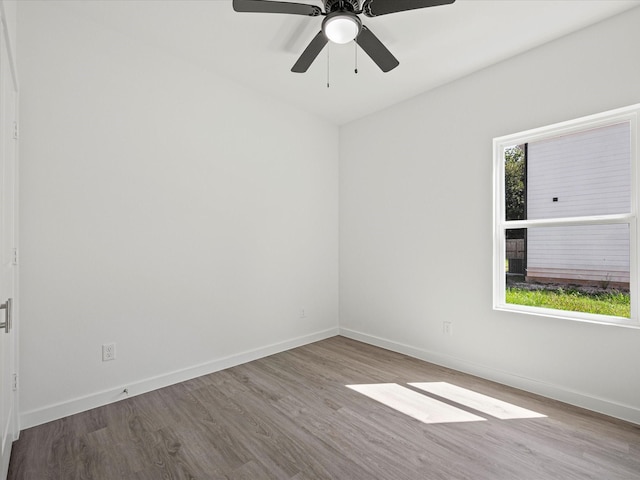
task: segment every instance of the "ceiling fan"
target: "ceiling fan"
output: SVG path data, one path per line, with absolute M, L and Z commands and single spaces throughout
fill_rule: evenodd
M 306 72 L 315 59 L 329 41 L 342 44 L 347 43 L 354 40 L 385 73 L 398 66 L 399 62 L 374 34 L 363 24 L 358 15 L 363 14 L 368 17 L 374 17 L 404 11 L 448 4 L 454 3 L 455 0 L 364 0 L 361 7 L 360 0 L 324 0 L 325 12 L 318 6 L 305 4 L 265 0 L 233 0 L 233 7 L 236 12 L 276 13 L 312 16 L 324 16 L 321 30 L 312 40 L 292 68 L 291 72 L 302 73 Z

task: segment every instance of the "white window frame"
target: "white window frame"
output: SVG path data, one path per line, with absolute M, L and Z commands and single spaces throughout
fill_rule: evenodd
M 602 324 L 636 328 L 640 328 L 640 321 L 638 317 L 638 269 L 638 187 L 639 183 L 638 172 L 638 150 L 640 104 L 630 106 L 497 138 L 493 139 L 494 171 L 494 179 L 493 190 L 494 194 L 493 305 L 495 310 L 514 312 Z M 505 233 L 507 229 L 538 227 L 591 225 L 624 224 L 629 225 L 630 241 L 630 283 L 631 317 L 627 318 L 505 303 L 506 288 Z M 504 156 L 506 148 L 614 124 L 628 121 L 630 126 L 631 182 L 631 201 L 630 212 L 622 214 L 528 220 L 505 220 L 505 179 Z

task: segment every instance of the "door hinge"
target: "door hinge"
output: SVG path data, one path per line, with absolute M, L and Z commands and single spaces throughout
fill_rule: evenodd
M 13 139 L 18 139 L 18 125 L 17 121 L 14 121 L 13 124 Z
M 17 373 L 14 373 L 12 377 L 12 389 L 13 391 L 17 391 L 18 387 L 18 377 Z

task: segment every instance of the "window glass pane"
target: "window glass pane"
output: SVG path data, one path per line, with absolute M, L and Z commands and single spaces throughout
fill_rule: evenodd
M 631 173 L 630 122 L 616 124 L 529 143 L 526 147 L 526 199 L 526 220 L 629 213 L 631 206 Z
M 540 227 L 524 229 L 511 229 L 506 231 L 506 303 L 616 316 L 630 318 L 629 284 L 630 274 L 630 230 L 628 224 L 593 225 Z
M 505 165 L 505 220 L 522 220 L 526 219 L 525 201 L 526 200 L 525 181 L 526 179 L 525 174 L 526 170 L 525 151 L 523 144 L 522 146 L 513 146 L 505 149 L 504 159 Z

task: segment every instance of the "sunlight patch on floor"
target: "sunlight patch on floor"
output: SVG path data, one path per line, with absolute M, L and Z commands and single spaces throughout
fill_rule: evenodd
M 395 383 L 380 383 L 375 384 L 345 385 L 347 387 L 400 412 L 428 424 L 482 421 L 487 419 L 450 404 Z M 494 417 L 503 420 L 547 417 L 542 414 L 445 382 L 415 382 L 407 384 L 415 388 L 457 404 Z
M 449 400 L 500 419 L 518 419 L 547 417 L 544 415 L 485 395 L 445 382 L 429 382 L 425 383 L 408 383 L 413 387 Z
M 428 424 L 440 423 L 485 421 L 486 419 L 442 402 L 397 384 L 391 383 L 378 384 L 347 385 L 347 387 L 400 412 Z

